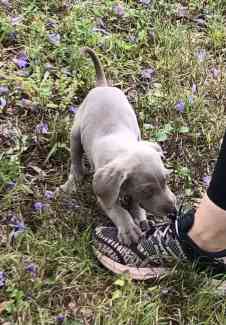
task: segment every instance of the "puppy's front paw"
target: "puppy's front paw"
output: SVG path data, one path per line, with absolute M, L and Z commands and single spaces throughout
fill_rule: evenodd
M 133 225 L 129 225 L 127 228 L 119 230 L 118 234 L 118 238 L 120 242 L 127 246 L 129 246 L 133 243 L 137 243 L 142 236 L 143 234 L 141 230 L 136 224 L 131 224 Z
M 150 228 L 150 226 L 148 222 L 148 220 L 143 220 L 141 221 L 140 222 L 140 227 L 143 232 L 147 232 Z

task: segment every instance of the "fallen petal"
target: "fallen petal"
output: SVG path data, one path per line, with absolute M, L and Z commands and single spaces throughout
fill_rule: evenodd
M 112 8 L 114 13 L 118 16 L 121 17 L 125 15 L 125 11 L 123 6 L 120 4 L 114 4 Z
M 152 68 L 149 68 L 142 70 L 141 75 L 143 79 L 148 79 L 148 80 L 152 79 L 155 74 L 155 70 Z
M 4 108 L 6 105 L 6 100 L 2 97 L 0 97 L 0 108 Z
M 9 93 L 9 89 L 8 86 L 0 86 L 0 95 L 4 95 Z
M 195 56 L 196 54 L 196 58 L 199 63 L 200 63 L 204 62 L 207 56 L 206 50 L 204 49 L 199 49 L 198 51 L 197 49 Z
M 16 17 L 11 17 L 11 23 L 13 26 L 18 25 L 21 21 L 22 23 L 23 17 L 24 16 L 14 16 Z
M 197 87 L 195 83 L 193 83 L 192 86 L 192 94 L 195 94 L 197 91 Z

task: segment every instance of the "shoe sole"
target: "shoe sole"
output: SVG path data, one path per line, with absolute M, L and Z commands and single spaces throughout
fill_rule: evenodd
M 101 264 L 107 268 L 107 269 L 116 274 L 128 274 L 130 278 L 134 279 L 135 280 L 140 280 L 157 279 L 161 276 L 166 274 L 169 273 L 169 269 L 162 267 L 143 267 L 139 268 L 131 266 L 124 265 L 114 261 L 105 255 L 104 255 L 94 247 L 93 248 L 94 253 Z

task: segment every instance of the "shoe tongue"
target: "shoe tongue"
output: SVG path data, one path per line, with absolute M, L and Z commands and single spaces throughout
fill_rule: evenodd
M 193 208 L 178 218 L 175 225 L 177 234 L 180 239 L 185 233 L 186 235 L 192 226 L 194 222 L 194 215 L 195 211 Z

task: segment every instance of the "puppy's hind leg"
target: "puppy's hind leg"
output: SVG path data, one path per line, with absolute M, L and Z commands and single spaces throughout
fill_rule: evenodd
M 68 179 L 65 184 L 60 187 L 64 192 L 71 193 L 76 187 L 76 183 L 78 183 L 82 180 L 84 176 L 84 172 L 82 164 L 82 156 L 84 151 L 81 142 L 81 136 L 80 131 L 79 124 L 75 122 L 71 131 L 70 147 L 71 151 L 71 164 L 70 171 Z

